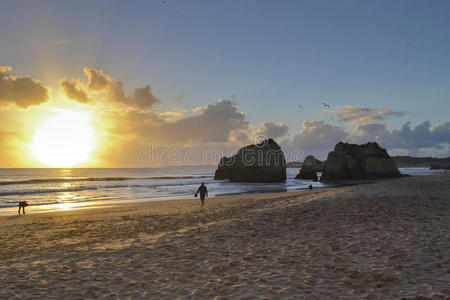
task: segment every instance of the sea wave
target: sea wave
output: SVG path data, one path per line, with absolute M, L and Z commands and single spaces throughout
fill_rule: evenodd
M 30 189 L 12 190 L 8 190 L 0 191 L 0 197 L 6 196 L 23 195 L 46 194 L 60 193 L 69 192 L 77 192 L 91 190 L 103 190 L 112 189 L 135 188 L 144 188 L 151 189 L 161 187 L 187 186 L 179 183 L 165 183 L 163 184 L 119 184 L 100 186 L 82 186 L 62 188 L 46 188 Z M 191 191 L 188 187 L 188 191 L 191 192 Z
M 24 190 L 0 191 L 0 196 L 25 195 L 42 194 L 54 193 L 65 192 L 74 192 L 86 190 L 97 190 L 97 187 L 89 186 L 85 186 L 83 187 L 70 188 L 62 189 L 44 189 Z
M 35 184 L 52 183 L 59 183 L 80 182 L 87 181 L 91 182 L 100 181 L 115 181 L 138 180 L 169 180 L 184 179 L 207 178 L 211 178 L 211 175 L 197 175 L 175 176 L 166 176 L 162 176 L 140 177 L 98 177 L 76 178 L 51 178 L 29 179 L 25 180 L 5 181 L 0 181 L 0 186 L 15 185 Z

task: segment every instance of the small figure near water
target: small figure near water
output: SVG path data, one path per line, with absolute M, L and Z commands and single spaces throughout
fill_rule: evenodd
M 22 208 L 23 214 L 25 214 L 25 207 L 29 205 L 28 204 L 26 201 L 22 201 L 20 202 L 19 203 L 19 208 L 18 212 L 19 216 Z
M 308 190 L 312 190 L 313 188 L 312 184 L 310 184 L 308 188 L 310 189 Z
M 199 193 L 200 194 L 200 198 L 202 205 L 203 207 L 204 205 L 205 195 L 206 197 L 208 196 L 208 192 L 207 188 L 202 181 L 201 184 L 198 189 L 194 196 L 197 197 Z

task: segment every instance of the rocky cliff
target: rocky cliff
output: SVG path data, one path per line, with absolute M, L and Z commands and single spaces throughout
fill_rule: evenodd
M 219 165 L 215 173 L 214 180 L 223 180 L 227 179 L 234 182 L 284 182 L 286 179 L 286 163 L 284 155 L 278 144 L 273 139 L 269 139 L 255 145 L 251 145 L 241 148 L 233 157 L 223 157 L 220 161 Z
M 318 177 L 317 176 L 317 172 L 321 172 L 323 169 L 323 162 L 322 162 L 311 155 L 310 155 L 308 156 L 307 156 L 303 163 L 299 173 L 295 178 L 298 179 L 308 179 L 312 180 L 317 181 Z
M 340 142 L 335 146 L 334 150 L 329 153 L 326 161 L 321 179 L 321 181 L 327 181 L 347 179 L 372 179 L 383 178 L 400 177 L 401 175 L 394 162 L 385 149 L 380 147 L 376 142 L 361 145 L 344 143 Z

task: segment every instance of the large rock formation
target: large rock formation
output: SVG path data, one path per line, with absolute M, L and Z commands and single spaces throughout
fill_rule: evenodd
M 299 173 L 295 178 L 296 179 L 308 179 L 312 180 L 317 181 L 318 177 L 317 176 L 317 172 L 321 172 L 323 169 L 323 163 L 312 155 L 308 155 L 310 156 L 307 156 L 305 160 L 304 160 Z
M 229 179 L 230 181 L 237 182 L 284 182 L 286 179 L 286 163 L 284 155 L 278 144 L 273 139 L 268 139 L 256 145 L 251 145 L 241 148 L 236 155 L 228 158 L 224 157 L 221 159 L 218 167 L 215 173 L 214 180 L 220 180 Z
M 401 175 L 394 162 L 385 149 L 380 147 L 376 142 L 362 145 L 344 143 L 340 142 L 335 147 L 328 155 L 321 178 L 321 181 L 326 181 L 346 179 L 374 179 L 383 178 L 400 177 Z

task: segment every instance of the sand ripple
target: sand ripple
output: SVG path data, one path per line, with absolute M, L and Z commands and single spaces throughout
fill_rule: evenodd
M 34 215 L 28 215 L 24 218 L 3 218 L 1 231 L 0 298 L 126 298 L 248 298 L 353 298 L 446 299 L 450 294 L 450 203 L 449 199 L 450 181 L 447 176 L 430 176 L 384 181 L 379 183 L 295 194 L 261 195 L 210 200 L 205 209 L 200 209 L 197 202 L 186 202 L 150 204 L 113 209 L 103 212 L 98 210 Z

